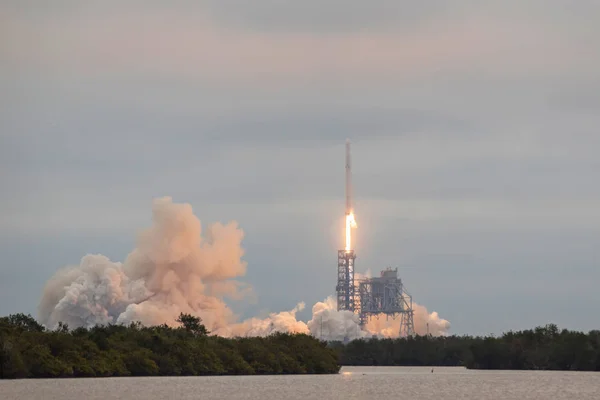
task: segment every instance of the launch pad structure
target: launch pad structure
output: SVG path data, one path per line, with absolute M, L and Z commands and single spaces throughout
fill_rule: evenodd
M 346 141 L 346 248 L 338 251 L 338 260 L 336 292 L 337 296 L 337 311 L 349 311 L 358 315 L 362 329 L 372 317 L 378 318 L 384 314 L 387 318 L 400 318 L 399 336 L 406 337 L 414 335 L 414 313 L 411 295 L 405 289 L 402 281 L 398 276 L 398 270 L 389 268 L 382 271 L 380 277 L 367 278 L 355 281 L 355 264 L 356 254 L 352 245 L 351 234 L 352 228 L 356 227 L 352 206 L 351 162 L 350 153 L 350 142 Z
M 386 270 L 381 271 L 381 277 L 376 277 L 363 279 L 358 282 L 360 305 L 359 311 L 360 325 L 364 326 L 372 316 L 378 318 L 382 313 L 388 318 L 393 318 L 400 317 L 400 321 L 399 336 L 404 337 L 410 336 L 414 334 L 414 312 L 412 304 L 412 296 L 406 292 L 401 279 L 397 276 L 398 269 L 387 268 Z
M 346 310 L 354 312 L 358 305 L 360 308 L 360 302 L 357 302 L 355 296 L 356 289 L 354 275 L 354 262 L 356 257 L 353 250 L 338 250 L 338 265 L 336 293 L 337 293 L 337 304 L 338 310 Z

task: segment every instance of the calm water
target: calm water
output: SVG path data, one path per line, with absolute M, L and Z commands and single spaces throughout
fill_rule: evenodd
M 600 373 L 564 372 L 469 371 L 458 368 L 435 368 L 433 375 L 430 368 L 378 367 L 345 367 L 339 375 L 321 376 L 176 377 L 39 380 L 0 381 L 0 400 L 21 399 L 58 399 L 62 400 L 79 399 L 99 400 L 122 399 L 162 400 L 197 399 L 207 400 L 238 399 L 259 400 L 362 399 L 433 399 L 437 400 L 486 399 L 498 399 L 523 400 L 532 399 L 571 400 L 600 399 Z

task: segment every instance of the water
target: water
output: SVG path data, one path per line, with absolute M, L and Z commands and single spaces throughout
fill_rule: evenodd
M 303 400 L 320 399 L 335 400 L 382 399 L 423 400 L 427 399 L 444 400 L 480 399 L 509 400 L 559 400 L 564 399 L 573 400 L 600 399 L 600 373 L 570 372 L 494 371 L 470 371 L 460 368 L 435 368 L 433 375 L 430 368 L 384 367 L 344 367 L 339 375 L 312 376 L 171 377 L 36 380 L 0 381 L 0 400 L 20 399 L 69 400 L 73 399 L 106 400 L 118 399 L 173 400 L 199 399 L 204 400 L 244 399 L 251 400 Z

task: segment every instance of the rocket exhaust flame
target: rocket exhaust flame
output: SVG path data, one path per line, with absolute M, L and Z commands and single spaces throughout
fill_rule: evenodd
M 357 224 L 353 213 L 351 211 L 350 213 L 346 215 L 345 226 L 346 231 L 345 250 L 347 251 L 351 251 L 352 249 L 352 229 L 357 227 Z

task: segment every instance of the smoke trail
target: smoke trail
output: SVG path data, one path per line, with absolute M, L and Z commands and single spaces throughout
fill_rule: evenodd
M 360 329 L 357 315 L 347 311 L 337 311 L 335 299 L 330 297 L 312 307 L 312 319 L 307 323 L 297 320 L 296 313 L 304 308 L 304 303 L 299 303 L 293 310 L 270 314 L 266 319 L 253 318 L 240 322 L 224 301 L 225 297 L 239 299 L 252 293 L 251 288 L 234 279 L 245 274 L 247 265 L 242 259 L 244 252 L 241 246 L 243 233 L 234 222 L 224 225 L 219 223 L 209 226 L 203 237 L 200 222 L 193 213 L 190 204 L 174 204 L 170 197 L 154 200 L 152 208 L 153 224 L 139 235 L 136 246 L 123 263 L 113 262 L 103 255 L 85 255 L 79 265 L 60 270 L 46 283 L 38 310 L 40 321 L 52 330 L 60 321 L 72 327 L 89 327 L 99 324 L 140 322 L 145 325 L 176 324 L 176 320 L 181 312 L 199 316 L 211 332 L 224 336 L 263 336 L 276 332 L 308 333 L 326 340 L 340 340 L 365 337 L 375 333 L 382 336 L 397 336 L 399 330 L 393 322 L 370 321 L 366 332 Z M 428 314 L 424 307 L 415 306 L 415 327 L 418 333 L 425 333 L 424 326 L 429 322 L 430 332 L 443 334 L 450 324 L 439 318 L 436 313 Z
M 113 262 L 103 255 L 88 255 L 83 258 L 80 265 L 58 271 L 46 285 L 39 308 L 40 321 L 51 328 L 61 321 L 74 327 L 111 323 L 126 323 L 137 320 L 145 324 L 173 324 L 181 312 L 199 315 L 210 330 L 225 329 L 235 320 L 233 313 L 218 294 L 223 295 L 237 296 L 240 285 L 231 279 L 245 274 L 246 264 L 241 259 L 243 252 L 241 245 L 243 234 L 235 222 L 224 225 L 218 223 L 208 227 L 206 234 L 202 238 L 200 221 L 195 217 L 189 204 L 176 204 L 168 197 L 153 201 L 153 225 L 139 235 L 136 248 L 130 253 L 123 264 Z

